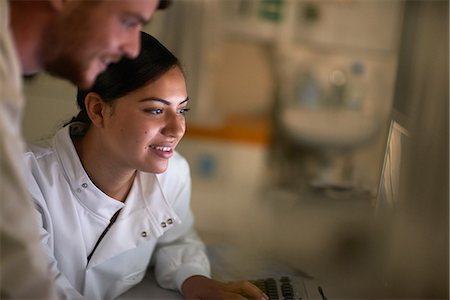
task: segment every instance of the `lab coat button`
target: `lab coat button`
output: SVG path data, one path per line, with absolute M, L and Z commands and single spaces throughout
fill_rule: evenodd
M 79 188 L 77 190 L 78 193 L 81 193 L 82 190 Z
M 87 188 L 88 186 L 88 184 L 87 183 L 83 183 L 82 186 L 83 188 Z
M 173 221 L 170 217 L 167 221 L 168 224 L 173 224 Z
M 167 225 L 164 221 L 163 223 L 162 221 L 161 226 L 163 228 L 167 227 Z
M 143 231 L 142 233 L 141 231 L 141 236 L 143 237 L 147 237 L 147 232 Z

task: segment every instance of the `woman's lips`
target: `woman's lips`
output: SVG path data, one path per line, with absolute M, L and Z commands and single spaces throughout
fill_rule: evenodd
M 167 158 L 166 159 L 170 158 L 173 154 L 173 148 L 171 147 L 166 146 L 150 145 L 150 147 L 149 148 L 157 155 L 163 158 Z

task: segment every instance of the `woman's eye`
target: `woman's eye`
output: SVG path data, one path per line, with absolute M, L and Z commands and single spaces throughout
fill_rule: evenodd
M 160 114 L 164 111 L 161 109 L 146 109 L 144 110 L 147 114 L 148 113 L 156 115 Z
M 187 113 L 190 109 L 188 108 L 181 108 L 183 109 L 179 109 L 178 112 L 179 114 L 183 114 Z

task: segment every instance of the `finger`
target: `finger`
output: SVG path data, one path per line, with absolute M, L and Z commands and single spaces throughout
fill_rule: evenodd
M 247 297 L 251 299 L 268 299 L 268 296 L 265 294 L 257 287 L 251 283 L 247 281 L 241 281 L 239 282 L 232 282 L 227 284 L 227 290 L 234 291 L 232 292 L 238 293 Z
M 222 299 L 229 300 L 245 300 L 249 299 L 240 294 L 231 292 L 227 292 L 223 294 L 224 296 L 224 298 Z

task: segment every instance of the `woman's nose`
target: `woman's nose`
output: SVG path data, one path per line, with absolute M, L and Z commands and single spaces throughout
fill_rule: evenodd
M 185 121 L 184 116 L 176 114 L 170 114 L 166 119 L 166 123 L 162 130 L 163 134 L 178 138 L 180 138 L 184 135 L 185 131 Z

